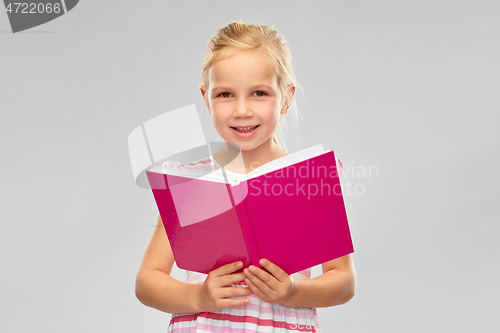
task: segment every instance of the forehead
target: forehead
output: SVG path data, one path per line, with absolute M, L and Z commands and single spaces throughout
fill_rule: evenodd
M 277 78 L 275 69 L 266 53 L 262 51 L 244 51 L 225 59 L 214 62 L 209 70 L 209 76 L 208 76 L 210 84 L 213 88 L 213 84 L 230 84 L 232 85 L 246 83 L 259 84 L 259 83 L 271 85 L 277 84 Z

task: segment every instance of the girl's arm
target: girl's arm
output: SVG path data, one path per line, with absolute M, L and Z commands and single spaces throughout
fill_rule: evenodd
M 137 297 L 143 304 L 168 313 L 193 313 L 219 310 L 225 307 L 239 306 L 247 303 L 248 299 L 226 299 L 230 296 L 240 296 L 252 294 L 245 288 L 227 287 L 234 283 L 244 279 L 243 273 L 231 274 L 239 268 L 235 263 L 229 264 L 211 272 L 204 284 L 189 284 L 178 281 L 170 276 L 171 271 L 174 261 L 174 257 L 160 216 L 155 229 L 142 261 L 137 275 L 135 292 Z
M 355 290 L 355 272 L 352 257 L 350 254 L 322 264 L 323 272 L 321 276 L 311 279 L 294 279 L 283 271 L 280 267 L 266 260 L 261 261 L 261 264 L 267 271 L 254 267 L 249 270 L 245 270 L 249 287 L 257 296 L 267 302 L 274 303 L 278 303 L 290 307 L 326 307 L 343 304 L 350 300 L 354 296 Z
M 355 295 L 355 271 L 351 253 L 350 254 L 322 264 L 323 274 L 315 278 L 302 280 L 296 278 L 296 289 L 285 302 L 283 305 L 291 307 L 328 307 L 343 304 L 349 301 Z

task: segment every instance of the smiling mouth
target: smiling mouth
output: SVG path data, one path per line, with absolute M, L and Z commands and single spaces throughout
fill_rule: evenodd
M 239 132 L 244 133 L 248 133 L 253 131 L 258 127 L 261 125 L 254 125 L 256 126 L 239 127 L 230 127 L 232 128 Z

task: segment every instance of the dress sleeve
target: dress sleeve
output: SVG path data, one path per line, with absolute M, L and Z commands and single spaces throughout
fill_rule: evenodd
M 185 166 L 181 163 L 177 161 L 166 161 L 162 163 L 162 168 L 171 169 L 183 169 L 184 167 Z
M 211 159 L 210 158 L 206 158 L 194 162 L 186 163 L 188 164 L 183 164 L 177 161 L 167 161 L 163 162 L 162 167 L 164 169 L 177 169 L 192 170 L 213 171 L 214 167 Z
M 342 176 L 343 170 L 343 165 L 340 159 L 336 158 L 336 164 L 338 172 L 339 178 Z

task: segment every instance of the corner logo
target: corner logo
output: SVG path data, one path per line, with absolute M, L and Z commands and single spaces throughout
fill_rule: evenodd
M 5 6 L 13 33 L 29 29 L 43 24 L 59 17 L 65 14 L 75 7 L 80 0 L 39 1 L 21 1 L 23 0 L 14 1 L 4 0 Z

